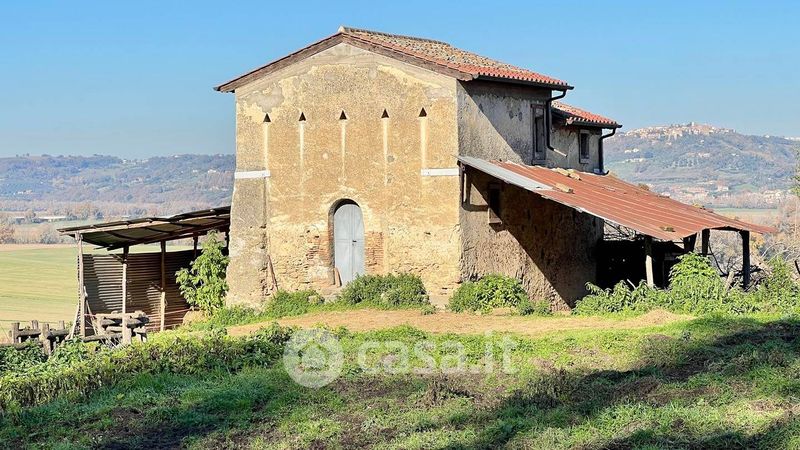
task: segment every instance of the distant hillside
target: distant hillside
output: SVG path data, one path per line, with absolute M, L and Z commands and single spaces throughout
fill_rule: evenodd
M 52 213 L 63 212 L 70 209 L 69 205 L 89 203 L 101 209 L 118 209 L 130 206 L 134 215 L 145 213 L 170 213 L 193 208 L 202 208 L 229 204 L 230 200 L 235 160 L 233 155 L 182 155 L 144 159 L 124 159 L 108 156 L 43 156 L 0 157 L 0 210 L 23 210 L 30 209 L 47 210 Z M 126 211 L 114 211 L 116 215 Z
M 764 206 L 763 202 L 772 203 L 780 201 L 786 194 L 797 166 L 797 153 L 800 148 L 800 140 L 769 136 L 754 136 L 739 134 L 733 130 L 693 123 L 683 125 L 675 125 L 643 128 L 620 133 L 606 141 L 606 168 L 622 178 L 632 182 L 646 183 L 656 191 L 689 201 L 720 206 Z

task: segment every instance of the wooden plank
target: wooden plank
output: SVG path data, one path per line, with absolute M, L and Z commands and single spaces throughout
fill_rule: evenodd
M 78 319 L 80 323 L 80 336 L 86 336 L 86 298 L 84 294 L 85 290 L 84 285 L 84 271 L 83 248 L 82 241 L 83 243 L 82 235 L 79 233 L 75 235 L 78 245 L 78 292 L 79 308 Z
M 743 260 L 742 273 L 742 285 L 743 289 L 747 289 L 750 283 L 751 274 L 750 271 L 750 267 L 751 263 L 750 258 L 750 232 L 746 230 L 742 230 L 740 233 L 742 240 L 742 255 Z
M 126 314 L 127 294 L 127 277 L 128 261 L 129 247 L 125 246 L 123 249 L 122 266 L 122 315 Z
M 705 229 L 701 231 L 701 254 L 705 256 L 709 255 L 710 241 L 710 229 Z
M 160 260 L 161 268 L 160 305 L 160 324 L 159 328 L 161 332 L 165 330 L 166 295 L 166 273 L 165 269 L 166 247 L 166 241 L 161 241 L 161 256 Z
M 655 287 L 654 278 L 653 260 L 652 243 L 652 237 L 648 236 L 645 236 L 644 245 L 645 243 L 645 264 L 647 285 L 651 287 Z

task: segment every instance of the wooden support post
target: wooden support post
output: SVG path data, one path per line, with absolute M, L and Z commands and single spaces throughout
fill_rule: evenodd
M 127 276 L 128 260 L 129 246 L 123 247 L 122 266 L 122 314 L 126 314 L 127 292 Z
M 166 270 L 165 266 L 166 248 L 166 241 L 161 241 L 161 279 L 160 306 L 160 331 L 165 331 L 165 319 L 166 297 Z
M 194 234 L 196 235 L 193 235 L 193 259 L 196 259 L 197 257 L 198 243 L 198 235 Z
M 646 279 L 648 287 L 655 287 L 654 279 L 653 258 L 652 241 L 652 237 L 646 235 L 644 239 L 645 255 L 645 259 Z
M 86 337 L 86 301 L 84 285 L 84 266 L 83 255 L 82 236 L 79 232 L 76 236 L 78 247 L 78 292 L 79 308 L 78 317 L 80 329 L 80 337 Z
M 693 252 L 695 248 L 697 235 L 695 233 L 694 235 L 688 236 L 683 238 L 683 242 L 684 250 L 687 253 Z
M 750 283 L 750 238 L 750 232 L 746 230 L 741 230 L 740 234 L 742 238 L 742 256 L 743 260 L 742 275 L 742 285 L 743 289 L 747 289 Z
M 50 332 L 49 324 L 45 323 L 42 327 L 42 333 L 41 337 L 44 353 L 49 356 L 53 350 L 52 343 L 49 338 Z
M 710 229 L 704 229 L 701 233 L 701 254 L 706 257 L 709 253 L 710 245 L 709 241 L 710 241 Z
M 11 329 L 9 333 L 10 335 L 11 343 L 14 344 L 18 343 L 20 328 L 20 323 L 18 322 L 14 322 L 12 323 L 11 324 Z

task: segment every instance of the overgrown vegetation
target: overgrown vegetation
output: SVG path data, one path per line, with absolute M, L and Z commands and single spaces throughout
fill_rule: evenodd
M 420 375 L 368 375 L 355 368 L 355 351 L 365 342 L 433 343 L 439 347 L 456 337 L 462 345 L 465 364 L 479 364 L 487 344 L 499 343 L 501 336 L 441 336 L 403 327 L 366 333 L 337 332 L 347 357 L 342 377 L 326 387 L 309 390 L 294 383 L 279 364 L 255 364 L 236 370 L 217 369 L 195 373 L 141 372 L 79 399 L 64 397 L 38 407 L 24 408 L 0 418 L 0 441 L 10 448 L 190 448 L 194 449 L 245 448 L 530 448 L 553 449 L 590 448 L 707 448 L 730 449 L 763 448 L 800 448 L 797 375 L 800 368 L 800 321 L 714 316 L 646 330 L 589 330 L 560 333 L 533 340 L 519 338 L 509 359 L 520 371 L 507 375 L 500 372 Z M 438 351 L 432 357 L 439 362 L 446 352 Z
M 33 351 L 21 353 L 9 364 L 9 353 L 3 353 L 5 371 L 0 372 L 0 412 L 14 411 L 23 406 L 35 405 L 65 396 L 72 398 L 87 395 L 101 387 L 114 385 L 125 379 L 143 373 L 200 374 L 214 370 L 233 371 L 252 365 L 267 365 L 272 363 L 282 354 L 282 344 L 290 337 L 290 330 L 275 325 L 262 329 L 259 333 L 243 338 L 228 337 L 223 333 L 216 332 L 194 335 L 175 333 L 164 333 L 153 336 L 146 342 L 119 348 L 110 349 L 94 343 L 86 344 L 79 341 L 69 342 L 57 348 L 51 358 L 45 360 Z M 36 349 L 41 355 L 41 349 Z
M 800 285 L 792 278 L 791 269 L 786 262 L 776 257 L 770 263 L 770 273 L 760 285 L 746 292 L 737 287 L 728 287 L 706 257 L 693 253 L 681 256 L 679 263 L 674 266 L 670 273 L 670 284 L 668 289 L 656 289 L 641 283 L 633 288 L 625 282 L 620 282 L 611 289 L 602 289 L 588 283 L 589 295 L 579 301 L 573 312 L 577 314 L 599 314 L 629 311 L 642 312 L 658 308 L 662 308 L 675 312 L 701 315 L 720 313 L 726 314 L 769 313 L 787 314 L 800 312 Z
M 336 301 L 348 305 L 354 305 L 369 306 L 388 309 L 410 307 L 419 307 L 429 304 L 429 297 L 421 278 L 415 274 L 402 273 L 398 274 L 378 275 L 361 275 L 346 285 L 342 290 Z
M 550 314 L 549 303 L 541 301 L 532 301 L 518 280 L 514 278 L 501 275 L 492 274 L 485 276 L 474 282 L 468 281 L 461 284 L 450 300 L 448 307 L 453 312 L 471 312 L 490 313 L 493 309 L 506 307 L 516 309 L 519 314 L 526 315 L 532 314 L 541 315 Z
M 229 258 L 222 253 L 224 243 L 217 237 L 216 233 L 209 233 L 204 241 L 201 254 L 192 262 L 190 268 L 183 268 L 176 273 L 176 281 L 183 296 L 189 305 L 193 306 L 206 313 L 211 313 L 223 307 L 228 287 L 225 277 Z

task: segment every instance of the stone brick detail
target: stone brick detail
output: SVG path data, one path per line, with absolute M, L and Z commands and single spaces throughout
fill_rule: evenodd
M 384 272 L 384 246 L 383 233 L 379 232 L 368 232 L 365 237 L 365 266 L 367 274 L 380 274 Z

